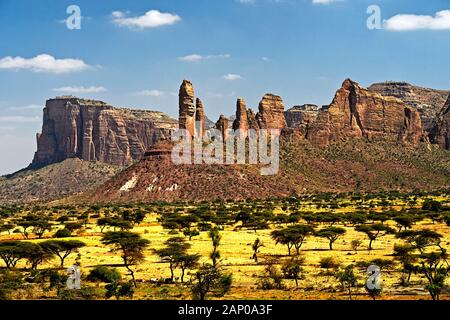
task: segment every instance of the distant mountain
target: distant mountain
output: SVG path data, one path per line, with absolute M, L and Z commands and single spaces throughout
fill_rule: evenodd
M 148 148 L 160 140 L 170 138 L 170 131 L 177 127 L 177 121 L 161 112 L 120 108 L 116 108 L 101 101 L 81 99 L 69 96 L 47 100 L 44 110 L 42 132 L 37 137 L 37 150 L 30 168 L 40 168 L 49 164 L 60 162 L 68 158 L 77 158 L 88 161 L 96 161 L 116 165 L 129 165 L 140 158 Z
M 230 120 L 223 117 L 217 122 L 223 137 L 229 133 L 224 130 L 232 125 L 243 133 L 250 129 L 279 129 L 281 133 L 280 158 L 280 171 L 275 176 L 261 176 L 259 165 L 174 165 L 170 159 L 170 146 L 167 141 L 171 131 L 179 126 L 185 128 L 192 134 L 198 130 L 194 125 L 197 118 L 207 129 L 215 123 L 206 117 L 196 100 L 192 83 L 186 79 L 180 87 L 179 122 L 160 112 L 119 109 L 99 101 L 78 99 L 73 97 L 61 97 L 47 101 L 42 134 L 38 135 L 38 149 L 30 169 L 0 179 L 0 203 L 44 201 L 80 194 L 74 201 L 109 202 L 236 199 L 280 197 L 305 193 L 326 192 L 367 192 L 385 190 L 429 190 L 450 186 L 450 101 L 444 104 L 450 92 L 416 87 L 409 84 L 388 82 L 374 85 L 367 89 L 347 78 L 336 92 L 331 104 L 320 108 L 313 105 L 297 106 L 286 111 L 281 97 L 270 93 L 265 94 L 260 102 L 256 113 L 246 107 L 244 98 L 237 100 L 236 113 Z M 428 124 L 423 127 L 422 118 Z
M 450 154 L 440 142 L 448 135 L 447 113 L 443 111 L 435 146 L 430 143 L 422 126 L 420 114 L 416 107 L 409 106 L 399 98 L 383 95 L 362 87 L 351 79 L 346 79 L 330 104 L 320 110 L 315 106 L 309 105 L 293 108 L 284 113 L 284 106 L 281 97 L 271 94 L 264 95 L 255 116 L 238 100 L 235 126 L 244 132 L 252 128 L 257 130 L 277 128 L 281 130 L 280 153 L 280 171 L 272 176 L 261 176 L 258 165 L 218 165 L 196 164 L 174 165 L 170 158 L 171 146 L 162 146 L 148 153 L 142 160 L 115 176 L 92 192 L 83 195 L 77 201 L 102 202 L 143 202 L 189 200 L 196 201 L 257 199 L 322 192 L 372 192 L 386 190 L 396 190 L 407 191 L 446 188 L 450 186 Z M 185 95 L 181 100 L 180 111 L 188 110 L 194 100 L 192 83 L 184 82 L 189 84 L 189 90 L 183 90 Z M 193 123 L 194 113 L 183 113 L 186 127 Z M 224 137 L 226 126 L 222 125 L 220 129 Z
M 376 92 L 385 96 L 392 96 L 400 99 L 409 107 L 416 109 L 420 112 L 423 126 L 427 132 L 431 129 L 433 121 L 441 110 L 450 94 L 450 90 L 437 90 L 413 85 L 406 82 L 395 82 L 390 81 L 371 85 L 368 89 L 371 91 Z

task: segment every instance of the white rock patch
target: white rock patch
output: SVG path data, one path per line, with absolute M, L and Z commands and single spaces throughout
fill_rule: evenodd
M 135 175 L 131 180 L 127 181 L 120 189 L 120 191 L 128 192 L 136 187 L 137 181 L 138 179 Z

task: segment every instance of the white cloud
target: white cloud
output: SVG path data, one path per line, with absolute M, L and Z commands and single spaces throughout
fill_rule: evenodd
M 190 62 L 194 62 L 201 61 L 203 58 L 203 56 L 196 54 L 193 54 L 182 57 L 177 58 L 182 61 Z
M 20 106 L 14 107 L 10 107 L 7 109 L 12 110 L 40 110 L 44 108 L 42 105 L 35 104 L 31 104 L 31 105 Z
M 11 123 L 28 123 L 41 122 L 41 117 L 35 116 L 31 117 L 23 116 L 0 116 L 0 122 Z
M 178 15 L 169 13 L 162 13 L 157 10 L 150 10 L 141 16 L 131 17 L 127 17 L 126 13 L 119 11 L 115 11 L 112 13 L 113 19 L 113 23 L 119 26 L 142 29 L 149 28 L 154 28 L 166 25 L 171 25 L 181 20 L 181 19 Z
M 42 54 L 35 57 L 27 59 L 19 56 L 15 57 L 8 56 L 0 59 L 0 69 L 11 70 L 29 70 L 33 72 L 42 72 L 59 74 L 62 73 L 78 72 L 89 68 L 89 66 L 83 60 L 77 59 L 57 59 L 50 55 L 46 54 Z
M 152 89 L 154 90 L 145 90 L 138 92 L 138 95 L 146 96 L 157 97 L 164 96 L 165 94 L 165 92 L 163 91 Z
M 62 93 L 77 94 L 98 93 L 107 91 L 107 89 L 101 86 L 92 86 L 88 87 L 80 86 L 64 86 L 66 87 L 54 88 L 52 89 L 53 91 Z
M 222 78 L 226 80 L 233 81 L 237 80 L 242 79 L 242 76 L 237 74 L 226 74 L 228 75 L 224 75 Z
M 318 4 L 325 5 L 341 1 L 343 0 L 313 0 L 312 3 L 314 4 Z
M 437 12 L 435 16 L 425 15 L 401 14 L 396 15 L 384 21 L 384 29 L 395 31 L 402 31 L 425 30 L 450 30 L 450 10 L 445 10 Z
M 267 62 L 271 61 L 271 59 L 267 57 L 262 57 L 261 60 L 265 62 Z
M 115 18 L 124 18 L 126 15 L 127 14 L 121 11 L 113 11 L 111 14 L 112 17 Z
M 203 60 L 218 59 L 226 59 L 231 58 L 231 55 L 229 54 L 224 54 L 210 55 L 202 56 L 204 55 L 194 54 L 193 54 L 177 58 L 182 61 L 189 62 L 198 62 Z
M 256 3 L 256 0 L 235 0 L 238 2 L 242 4 L 252 4 Z

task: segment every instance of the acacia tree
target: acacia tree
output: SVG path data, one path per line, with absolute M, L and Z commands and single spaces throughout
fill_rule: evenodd
M 443 236 L 435 231 L 427 229 L 422 230 L 409 230 L 401 232 L 397 234 L 397 238 L 403 239 L 414 246 L 414 248 L 419 250 L 421 254 L 424 252 L 425 248 L 429 247 L 434 246 L 441 248 L 440 244 Z
M 193 269 L 197 267 L 201 256 L 198 254 L 189 254 L 185 253 L 187 254 L 183 254 L 178 258 L 179 264 L 179 266 L 182 272 L 181 273 L 181 282 L 184 283 L 185 270 L 188 269 Z
M 303 270 L 302 266 L 303 266 L 305 259 L 306 258 L 297 255 L 297 256 L 285 261 L 282 266 L 281 269 L 286 279 L 291 279 L 295 280 L 296 285 L 298 288 L 298 279 L 300 278 L 300 274 Z
M 314 228 L 309 225 L 293 225 L 295 226 L 290 226 L 284 229 L 272 231 L 271 236 L 275 240 L 276 244 L 280 243 L 286 245 L 288 249 L 288 255 L 291 256 L 291 250 L 293 247 L 296 249 L 296 253 L 299 254 L 300 249 L 305 240 L 307 236 L 314 233 Z
M 396 260 L 398 260 L 402 265 L 402 272 L 401 283 L 407 285 L 410 283 L 411 275 L 417 269 L 414 265 L 417 259 L 413 253 L 415 248 L 410 245 L 403 245 L 396 244 L 394 247 L 394 252 L 393 254 Z
M 395 233 L 395 231 L 390 227 L 386 225 L 379 223 L 378 224 L 360 225 L 356 226 L 355 230 L 359 232 L 365 233 L 368 236 L 369 240 L 369 244 L 368 249 L 371 250 L 373 249 L 372 244 L 375 240 L 384 235 L 389 234 Z
M 80 248 L 86 246 L 84 242 L 77 240 L 48 240 L 39 244 L 43 249 L 43 250 L 51 254 L 57 255 L 60 259 L 61 262 L 60 267 L 63 268 L 65 259 L 72 253 L 76 251 Z
M 253 253 L 252 258 L 257 264 L 258 260 L 258 256 L 259 250 L 263 245 L 259 238 L 257 238 L 252 245 Z
M 408 215 L 401 215 L 393 218 L 393 219 L 397 224 L 399 227 L 399 232 L 401 232 L 403 228 L 405 231 L 413 226 L 414 222 L 414 218 L 412 216 Z
M 33 229 L 33 233 L 38 236 L 39 239 L 41 239 L 45 232 L 46 231 L 50 231 L 52 227 L 52 226 L 48 221 L 44 220 L 35 220 L 37 221 L 32 221 L 31 225 Z
M 338 240 L 338 238 L 346 233 L 346 231 L 344 228 L 336 227 L 328 227 L 318 231 L 315 236 L 326 238 L 329 240 L 329 249 L 333 251 L 333 243 Z
M 114 251 L 120 252 L 125 268 L 129 271 L 129 275 L 131 276 L 134 286 L 137 287 L 137 283 L 134 275 L 134 271 L 131 267 L 140 263 L 145 260 L 144 254 L 144 250 L 149 246 L 150 241 L 146 239 L 142 239 L 140 235 L 135 233 L 125 231 L 113 232 L 105 232 L 101 241 L 104 244 L 112 246 Z
M 5 241 L 0 243 L 0 257 L 5 263 L 7 269 L 14 268 L 17 264 L 19 260 L 27 258 L 30 254 L 38 250 L 39 245 L 34 244 L 30 242 L 18 241 Z
M 349 298 L 351 301 L 352 299 L 352 290 L 357 284 L 357 280 L 358 280 L 355 274 L 354 273 L 354 266 L 352 265 L 348 265 L 344 270 L 340 271 L 335 275 L 336 279 L 340 282 L 343 288 L 348 290 Z
M 220 258 L 220 253 L 218 249 L 218 248 L 220 244 L 221 236 L 218 229 L 216 228 L 214 228 L 209 231 L 209 237 L 211 238 L 213 247 L 213 251 L 211 252 L 210 257 L 212 260 L 213 266 L 215 267 L 217 266 L 217 262 Z
M 212 294 L 216 297 L 222 297 L 230 290 L 232 282 L 232 275 L 223 273 L 221 269 L 214 266 L 210 264 L 205 264 L 200 267 L 191 280 L 191 290 L 194 300 L 206 300 L 208 294 Z
M 423 253 L 419 255 L 420 265 L 418 268 L 418 272 L 424 275 L 428 282 L 428 284 L 425 288 L 427 289 L 431 296 L 433 300 L 439 300 L 441 292 L 444 287 L 445 281 L 448 276 L 450 272 L 450 267 L 447 260 L 448 256 L 445 250 L 441 250 L 443 251 L 437 252 Z
M 168 261 L 171 275 L 171 281 L 174 282 L 174 270 L 179 266 L 181 258 L 187 254 L 187 250 L 192 246 L 190 244 L 185 242 L 183 238 L 179 237 L 172 237 L 165 241 L 165 247 L 161 249 L 154 250 L 157 255 L 164 261 Z M 184 274 L 184 269 L 183 272 Z

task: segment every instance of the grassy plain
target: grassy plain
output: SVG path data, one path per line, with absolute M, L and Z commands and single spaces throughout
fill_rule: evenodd
M 275 243 L 270 234 L 273 230 L 284 226 L 270 223 L 269 228 L 255 231 L 240 227 L 239 223 L 225 226 L 221 232 L 222 238 L 219 249 L 221 254 L 220 264 L 228 272 L 232 272 L 233 282 L 231 290 L 223 299 L 349 299 L 347 294 L 333 275 L 334 271 L 320 268 L 320 260 L 325 257 L 333 257 L 344 266 L 378 258 L 392 260 L 394 243 L 404 243 L 393 235 L 385 235 L 374 241 L 374 250 L 368 251 L 368 239 L 365 234 L 355 231 L 354 226 L 339 223 L 347 232 L 335 242 L 332 251 L 328 248 L 328 240 L 314 236 L 308 236 L 300 251 L 305 258 L 302 275 L 297 288 L 294 280 L 284 280 L 285 290 L 258 290 L 257 283 L 263 272 L 266 259 L 275 257 L 279 263 L 288 258 L 286 246 Z M 191 299 L 191 294 L 187 283 L 161 284 L 150 283 L 150 279 L 170 278 L 169 265 L 161 260 L 152 250 L 162 248 L 164 241 L 171 237 L 183 236 L 182 232 L 164 229 L 158 219 L 166 209 L 159 211 L 164 205 L 147 207 L 147 214 L 143 222 L 136 226 L 132 230 L 151 242 L 145 253 L 145 261 L 134 268 L 139 284 L 133 299 Z M 96 223 L 96 219 L 90 218 L 86 227 L 79 230 L 70 238 L 84 241 L 87 245 L 79 250 L 79 256 L 72 254 L 66 259 L 65 266 L 69 266 L 78 262 L 85 277 L 92 268 L 101 265 L 117 267 L 126 279 L 126 271 L 119 255 L 101 243 L 102 232 Z M 418 198 L 411 202 L 411 198 L 392 198 L 387 202 L 376 198 L 365 201 L 345 198 L 333 199 L 334 206 L 325 200 L 313 200 L 300 200 L 295 204 L 297 212 L 319 214 L 324 213 L 341 214 L 353 212 L 366 208 L 378 213 L 414 207 L 420 208 L 425 198 Z M 431 299 L 425 288 L 426 280 L 418 275 L 413 274 L 409 287 L 400 285 L 400 265 L 396 262 L 395 266 L 382 271 L 382 281 L 383 291 L 380 299 Z M 450 248 L 450 227 L 443 223 L 426 218 L 414 225 L 413 230 L 430 229 L 443 235 L 442 247 Z M 188 242 L 193 246 L 188 251 L 202 255 L 201 262 L 210 262 L 209 256 L 212 247 L 208 232 L 204 231 Z M 363 286 L 367 278 L 364 268 L 358 267 L 357 272 L 359 287 L 355 290 L 354 299 L 370 299 Z M 54 298 L 54 293 L 50 291 L 34 290 L 17 297 L 24 298 L 43 299 Z M 271 205 L 272 213 L 276 215 L 289 214 L 290 209 L 272 200 Z M 252 245 L 257 237 L 262 241 L 258 264 L 252 259 Z M 39 243 L 52 237 L 54 231 L 63 228 L 62 224 L 55 223 L 51 231 L 45 233 L 43 239 L 37 239 L 31 234 L 30 241 Z M 0 240 L 23 240 L 22 234 L 2 232 Z M 58 268 L 60 262 L 56 258 L 39 266 L 39 269 Z M 363 242 L 357 253 L 352 249 L 351 242 L 357 239 Z M 450 200 L 447 196 L 434 196 L 433 198 L 447 206 Z M 28 267 L 24 259 L 15 266 L 19 269 Z M 391 219 L 386 224 L 398 230 L 398 226 Z M 180 210 L 186 210 L 196 205 L 179 205 Z M 440 299 L 450 299 L 449 293 L 445 291 Z M 188 282 L 193 271 L 188 270 L 185 278 Z M 180 272 L 177 268 L 175 277 L 179 277 Z M 80 213 L 89 209 L 80 207 Z M 99 208 L 100 215 L 104 214 L 103 208 Z M 324 225 L 315 225 L 319 229 Z M 49 208 L 41 210 L 53 211 Z M 231 203 L 225 203 L 226 208 Z

